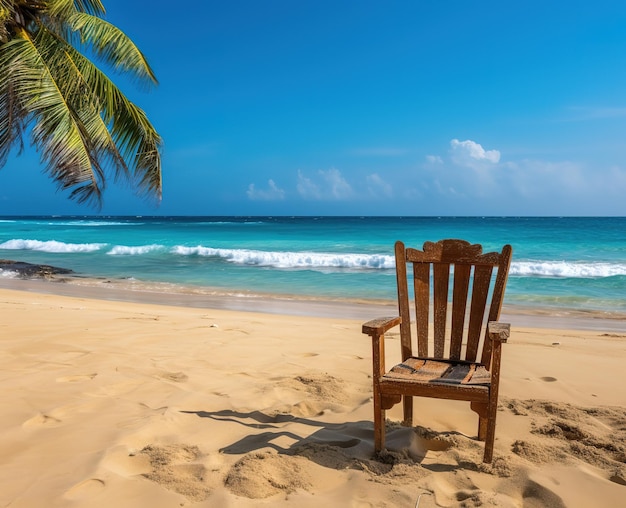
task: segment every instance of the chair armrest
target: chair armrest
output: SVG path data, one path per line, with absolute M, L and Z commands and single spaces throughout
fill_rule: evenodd
M 491 341 L 497 341 L 502 343 L 506 343 L 510 335 L 510 324 L 497 322 L 492 321 L 488 323 L 487 329 L 488 333 L 488 336 Z
M 401 317 L 398 316 L 394 317 L 384 317 L 371 320 L 367 322 L 362 325 L 362 333 L 369 335 L 373 337 L 382 335 L 388 330 L 401 323 Z

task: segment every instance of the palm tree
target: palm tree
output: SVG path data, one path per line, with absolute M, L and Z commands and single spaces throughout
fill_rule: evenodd
M 139 82 L 157 84 L 156 79 L 143 54 L 125 34 L 102 18 L 106 11 L 100 0 L 0 0 L 0 167 L 4 166 L 12 149 L 17 146 L 22 150 L 24 133 L 30 129 L 32 143 L 39 152 L 46 171 L 62 190 L 68 190 L 70 198 L 100 207 L 107 176 L 112 174 L 114 179 L 125 178 L 139 193 L 160 201 L 162 188 L 160 147 L 162 140 L 143 111 L 128 99 L 100 68 L 96 66 L 87 55 L 97 58 L 112 70 L 129 74 Z

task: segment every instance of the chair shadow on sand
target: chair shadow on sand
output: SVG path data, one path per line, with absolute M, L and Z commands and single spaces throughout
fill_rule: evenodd
M 418 426 L 411 428 L 404 427 L 398 424 L 388 424 L 388 449 L 378 454 L 374 454 L 373 431 L 373 423 L 369 421 L 361 421 L 341 423 L 330 423 L 283 413 L 269 415 L 260 411 L 242 412 L 230 410 L 211 411 L 180 411 L 185 414 L 194 414 L 201 418 L 233 423 L 254 429 L 271 429 L 264 432 L 252 433 L 220 449 L 220 453 L 242 455 L 273 448 L 278 454 L 303 456 L 322 466 L 340 470 L 348 468 L 361 470 L 365 467 L 375 474 L 385 474 L 397 463 L 413 463 L 433 472 L 454 471 L 461 468 L 477 470 L 477 463 L 472 461 L 459 461 L 455 464 L 423 463 L 428 451 L 444 451 L 452 447 L 461 439 L 470 442 L 475 441 L 458 432 L 437 432 Z M 287 430 L 280 430 L 287 424 L 294 424 L 319 428 L 306 437 Z

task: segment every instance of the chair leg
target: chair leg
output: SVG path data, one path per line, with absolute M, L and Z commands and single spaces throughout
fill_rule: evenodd
M 486 441 L 486 440 L 488 433 L 488 428 L 489 418 L 479 417 L 478 436 L 478 440 L 481 441 Z
M 403 398 L 403 417 L 404 415 L 403 424 L 404 426 L 411 427 L 413 426 L 413 396 L 404 395 Z
M 491 401 L 489 405 L 488 414 L 488 419 L 485 440 L 485 448 L 483 462 L 486 463 L 491 463 L 493 458 L 493 453 L 495 437 L 496 422 L 497 410 L 497 401 Z
M 489 405 L 486 403 L 471 402 L 471 409 L 477 413 L 479 417 L 478 432 L 478 441 L 485 441 L 487 434 L 488 425 L 489 417 Z
M 375 386 L 373 395 L 374 415 L 374 446 L 376 454 L 384 448 L 385 442 L 385 411 L 382 407 L 381 395 Z

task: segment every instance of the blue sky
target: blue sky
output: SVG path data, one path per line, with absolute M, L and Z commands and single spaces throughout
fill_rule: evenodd
M 163 138 L 163 200 L 159 208 L 135 196 L 124 185 L 109 183 L 101 211 L 71 203 L 43 173 L 35 151 L 12 156 L 0 173 L 0 214 L 216 215 L 626 215 L 626 2 L 538 1 L 519 2 L 415 1 L 202 1 L 180 8 L 161 0 L 104 0 L 108 20 L 124 30 L 146 54 L 161 84 L 152 90 L 138 90 L 118 79 L 126 93 L 144 109 Z

